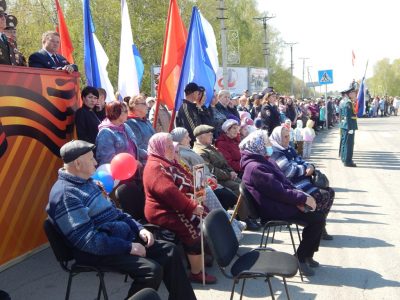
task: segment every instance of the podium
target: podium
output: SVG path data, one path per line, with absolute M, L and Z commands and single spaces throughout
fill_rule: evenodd
M 23 259 L 28 255 L 41 249 L 47 241 L 42 228 L 43 222 L 47 215 L 45 210 L 50 190 L 57 178 L 57 171 L 63 165 L 59 155 L 59 149 L 63 144 L 72 139 L 74 129 L 73 114 L 81 105 L 79 94 L 79 73 L 69 74 L 63 71 L 0 65 L 0 270 L 5 268 Z

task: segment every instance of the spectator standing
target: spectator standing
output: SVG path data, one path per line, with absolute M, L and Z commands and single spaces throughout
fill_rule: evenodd
M 106 90 L 102 88 L 98 88 L 98 91 L 99 95 L 97 103 L 94 110 L 96 114 L 100 121 L 102 121 L 106 118 L 105 109 L 107 94 Z
M 164 104 L 160 103 L 159 102 L 159 107 L 158 116 L 156 124 L 156 132 L 168 132 L 169 130 L 169 126 L 171 119 L 171 115 L 167 108 Z M 156 105 L 153 105 L 150 110 L 149 115 L 149 119 L 151 124 L 154 124 L 154 118 Z
M 98 133 L 98 126 L 100 125 L 101 121 L 95 112 L 95 108 L 97 104 L 99 96 L 99 92 L 95 87 L 88 86 L 83 89 L 81 93 L 81 97 L 83 102 L 82 107 L 78 109 L 75 113 L 75 122 L 78 139 L 94 144 Z
M 303 142 L 304 140 L 303 149 L 303 158 L 307 159 L 310 158 L 312 145 L 313 141 L 315 137 L 315 132 L 313 128 L 314 126 L 314 121 L 310 119 L 309 119 L 306 124 L 306 128 L 303 129 Z

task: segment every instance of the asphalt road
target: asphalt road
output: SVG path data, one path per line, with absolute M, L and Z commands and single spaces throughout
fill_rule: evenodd
M 298 275 L 288 281 L 290 295 L 292 299 L 400 299 L 400 209 L 399 198 L 400 188 L 400 116 L 392 118 L 359 119 L 359 129 L 356 133 L 354 161 L 358 164 L 358 168 L 345 168 L 338 159 L 339 129 L 326 130 L 319 134 L 313 148 L 311 161 L 315 162 L 318 168 L 328 175 L 331 185 L 336 190 L 336 198 L 327 222 L 328 232 L 334 236 L 334 241 L 322 241 L 320 250 L 314 257 L 322 264 L 316 271 L 316 276 L 308 278 L 302 283 Z M 0 273 L 0 288 L 8 291 L 14 299 L 64 299 L 67 280 L 67 276 L 57 264 L 50 249 L 47 249 Z M 230 299 L 231 280 L 224 278 L 218 268 L 215 266 L 206 271 L 218 276 L 218 284 L 204 287 L 197 284 L 193 285 L 198 299 Z M 71 299 L 96 299 L 97 289 L 97 278 L 89 273 L 74 278 Z M 124 283 L 122 275 L 106 274 L 106 282 L 110 299 L 123 299 L 128 291 L 129 283 Z M 270 297 L 265 281 L 261 280 L 247 280 L 244 299 L 253 299 Z M 270 245 L 276 249 L 292 253 L 287 231 L 277 232 L 275 244 Z M 259 243 L 260 233 L 246 232 L 243 241 L 243 251 Z M 281 281 L 275 278 L 272 283 L 276 299 L 286 299 Z M 164 285 L 158 290 L 164 300 L 168 298 Z M 236 289 L 236 300 L 240 289 L 238 285 Z

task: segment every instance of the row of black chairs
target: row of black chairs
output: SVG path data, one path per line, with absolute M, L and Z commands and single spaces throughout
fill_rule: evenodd
M 240 295 L 242 299 L 246 279 L 251 278 L 263 278 L 267 281 L 272 299 L 274 299 L 274 294 L 271 283 L 270 278 L 275 276 L 282 277 L 287 298 L 290 299 L 286 279 L 294 276 L 299 269 L 299 263 L 295 256 L 283 252 L 279 252 L 267 247 L 270 231 L 273 228 L 273 240 L 275 233 L 275 228 L 279 226 L 288 228 L 290 235 L 294 251 L 296 254 L 296 249 L 291 227 L 292 224 L 296 224 L 299 239 L 301 239 L 298 227 L 296 221 L 290 222 L 279 220 L 269 220 L 265 223 L 259 248 L 254 249 L 240 256 L 235 261 L 234 259 L 238 252 L 239 244 L 237 240 L 228 218 L 223 210 L 214 210 L 208 214 L 204 221 L 204 232 L 206 236 L 208 244 L 213 255 L 224 276 L 233 279 L 233 283 L 230 299 L 233 299 L 236 284 L 243 279 Z M 95 272 L 99 279 L 99 285 L 97 297 L 98 300 L 102 297 L 107 300 L 108 298 L 104 277 L 104 273 L 115 271 L 98 266 L 90 266 L 78 264 L 74 260 L 72 250 L 65 242 L 63 238 L 50 221 L 47 219 L 44 223 L 44 229 L 53 251 L 63 270 L 69 273 L 67 288 L 65 299 L 69 300 L 73 277 L 81 273 Z M 240 188 L 241 196 L 253 201 L 252 197 L 242 182 Z M 138 296 L 141 296 L 149 294 L 148 298 L 131 298 L 134 299 L 146 299 L 153 300 L 157 293 L 148 291 Z M 232 264 L 228 272 L 227 267 Z M 303 280 L 302 275 L 300 271 L 301 280 Z

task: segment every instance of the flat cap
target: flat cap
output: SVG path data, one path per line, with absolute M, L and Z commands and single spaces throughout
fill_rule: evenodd
M 82 140 L 73 140 L 63 145 L 60 150 L 60 155 L 64 163 L 69 163 L 75 160 L 81 156 L 91 151 L 95 148 L 95 145 Z
M 207 133 L 212 132 L 214 131 L 214 127 L 207 125 L 200 125 L 196 127 L 193 132 L 194 136 L 197 137 L 203 134 Z

